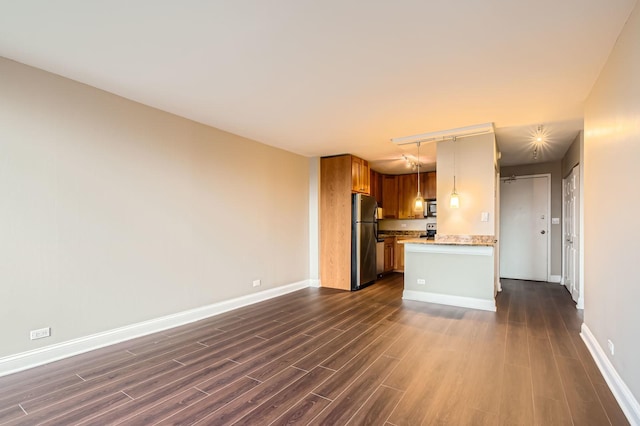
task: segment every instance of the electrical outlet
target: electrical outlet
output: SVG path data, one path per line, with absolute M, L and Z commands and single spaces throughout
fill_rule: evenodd
M 614 343 L 610 340 L 607 341 L 609 350 L 611 355 L 613 356 L 614 354 Z
M 257 279 L 259 280 L 254 280 L 253 283 L 253 287 L 257 287 L 261 285 L 261 280 Z
M 426 280 L 424 279 L 417 279 L 417 284 L 420 285 L 426 285 Z
M 487 212 L 481 212 L 481 221 L 484 222 L 488 222 L 489 220 L 489 213 Z
M 47 328 L 43 328 L 35 330 L 30 331 L 30 339 L 33 340 L 44 338 L 50 336 L 50 327 L 45 327 Z
M 404 223 L 400 225 L 402 229 L 403 228 L 406 228 L 407 226 L 407 224 L 404 224 Z

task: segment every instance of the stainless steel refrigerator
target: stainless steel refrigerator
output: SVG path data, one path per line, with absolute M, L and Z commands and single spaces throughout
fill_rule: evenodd
M 377 278 L 376 269 L 377 216 L 377 203 L 374 197 L 362 194 L 352 194 L 352 224 L 351 289 L 357 290 L 374 282 Z

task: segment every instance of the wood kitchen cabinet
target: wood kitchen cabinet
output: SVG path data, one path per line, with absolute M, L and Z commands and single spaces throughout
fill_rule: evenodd
M 351 282 L 352 192 L 369 193 L 370 172 L 368 162 L 357 157 L 347 154 L 321 158 L 320 163 L 320 274 L 322 278 L 322 286 L 332 288 L 347 290 L 351 290 Z
M 397 177 L 399 182 L 398 187 L 398 219 L 412 219 L 416 218 L 414 210 L 416 194 L 417 194 L 417 183 L 418 176 L 415 174 L 411 174 L 407 175 L 401 175 Z
M 404 272 L 404 244 L 398 243 L 398 241 L 413 238 L 411 237 L 395 237 L 394 256 L 394 265 L 393 270 L 396 272 Z
M 352 185 L 352 191 L 358 193 L 370 194 L 370 169 L 368 161 L 362 159 L 351 155 L 351 163 Z
M 378 203 L 379 206 L 382 207 L 382 175 L 374 170 L 370 170 L 370 195 L 374 197 Z
M 383 217 L 386 219 L 398 219 L 398 176 L 390 175 L 382 175 L 382 197 Z
M 383 271 L 384 273 L 389 272 L 393 270 L 395 261 L 394 253 L 396 238 L 384 238 L 384 266 Z
M 428 200 L 431 199 L 436 199 L 437 185 L 437 181 L 436 172 L 434 171 L 432 172 L 428 172 L 421 174 L 421 191 L 424 198 Z

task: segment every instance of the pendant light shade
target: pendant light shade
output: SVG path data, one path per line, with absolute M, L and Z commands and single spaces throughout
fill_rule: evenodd
M 450 208 L 455 208 L 455 209 L 459 208 L 459 196 L 456 191 L 454 185 L 454 189 L 452 192 L 450 196 Z
M 418 149 L 417 166 L 417 185 L 418 189 L 416 198 L 414 204 L 414 214 L 418 217 L 424 217 L 424 200 L 421 193 L 420 188 L 420 142 L 417 142 Z

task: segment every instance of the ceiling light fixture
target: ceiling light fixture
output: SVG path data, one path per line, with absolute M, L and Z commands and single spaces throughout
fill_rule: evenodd
M 456 189 L 456 139 L 455 135 L 452 139 L 453 143 L 453 188 L 452 192 L 450 196 L 450 208 L 455 209 L 459 208 L 459 196 Z
M 536 142 L 540 143 L 544 140 L 543 139 L 542 125 L 539 125 L 537 129 L 536 136 Z
M 417 195 L 414 204 L 414 211 L 417 217 L 424 217 L 424 199 L 422 196 L 420 189 L 420 142 L 417 142 L 418 151 L 417 164 Z
M 544 134 L 542 125 L 538 125 L 537 130 L 534 135 L 533 146 L 534 146 L 532 156 L 533 161 L 538 159 L 538 150 L 540 146 L 544 144 Z

